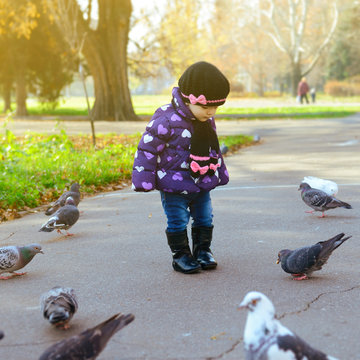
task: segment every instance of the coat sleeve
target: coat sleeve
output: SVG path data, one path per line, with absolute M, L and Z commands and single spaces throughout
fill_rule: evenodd
M 169 140 L 171 132 L 168 119 L 163 112 L 157 111 L 148 124 L 144 133 L 143 134 L 138 146 L 135 156 L 132 174 L 132 189 L 136 191 L 143 192 L 154 190 L 156 187 L 156 171 L 158 156 L 164 149 L 168 140 Z

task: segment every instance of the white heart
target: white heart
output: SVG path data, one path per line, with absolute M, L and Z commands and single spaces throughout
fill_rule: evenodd
M 174 96 L 174 101 L 177 106 L 179 106 L 179 104 L 176 98 Z
M 153 137 L 151 135 L 147 134 L 144 136 L 144 143 L 147 143 L 152 141 L 153 139 Z
M 160 163 L 161 161 L 161 157 L 159 155 L 157 158 L 157 163 Z
M 158 173 L 157 174 L 160 179 L 162 179 L 167 173 L 160 170 L 156 172 Z
M 136 150 L 135 154 L 135 158 L 139 157 L 138 156 L 138 151 Z
M 189 169 L 189 164 L 185 161 L 181 164 L 181 168 L 187 169 L 188 167 Z
M 148 123 L 148 127 L 152 127 L 152 126 L 154 122 L 154 120 L 153 120 Z
M 161 106 L 161 109 L 164 111 L 166 111 L 170 105 L 169 104 Z
M 189 193 L 185 190 L 182 192 L 180 193 L 184 194 L 188 194 Z
M 135 166 L 135 169 L 139 172 L 140 172 L 144 170 L 144 167 L 142 166 Z
M 135 187 L 135 186 L 132 182 L 131 189 L 133 189 L 134 191 Z
M 187 138 L 185 137 L 190 138 L 191 138 L 191 134 L 186 128 L 182 133 L 182 135 L 180 135 L 184 138 Z

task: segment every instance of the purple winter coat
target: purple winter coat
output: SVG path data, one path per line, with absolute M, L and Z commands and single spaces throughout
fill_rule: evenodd
M 220 185 L 226 185 L 230 178 L 221 154 L 218 154 L 220 163 L 220 166 L 214 175 L 210 176 L 205 174 L 196 179 L 191 177 L 189 169 L 189 161 L 191 138 L 193 130 L 192 121 L 197 121 L 192 113 L 182 100 L 179 89 L 180 88 L 176 87 L 172 90 L 173 100 L 171 104 L 164 105 L 157 109 L 142 136 L 137 149 L 133 166 L 132 179 L 132 188 L 136 191 L 148 191 L 156 189 L 167 192 L 180 193 L 193 193 L 203 191 L 209 191 Z M 216 130 L 214 118 L 209 119 L 215 131 Z M 216 155 L 215 150 L 212 155 Z

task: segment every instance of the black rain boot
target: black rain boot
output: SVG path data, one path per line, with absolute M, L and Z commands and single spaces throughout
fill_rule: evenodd
M 183 230 L 185 231 L 175 233 L 167 232 L 166 233 L 169 245 L 173 255 L 173 260 L 172 265 L 175 271 L 178 271 L 186 274 L 190 274 L 196 272 L 201 269 L 200 265 L 193 257 L 190 250 L 188 241 L 187 230 Z
M 192 227 L 193 253 L 194 257 L 204 270 L 216 269 L 217 263 L 213 256 L 211 249 L 210 249 L 212 238 L 213 227 Z

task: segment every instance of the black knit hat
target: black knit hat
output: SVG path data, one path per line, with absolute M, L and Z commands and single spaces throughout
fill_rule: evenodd
M 205 61 L 201 61 L 193 64 L 183 73 L 178 82 L 179 88 L 184 101 L 188 103 L 200 105 L 217 106 L 224 104 L 229 93 L 230 89 L 229 81 L 227 79 L 220 71 L 217 67 Z

